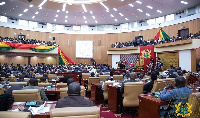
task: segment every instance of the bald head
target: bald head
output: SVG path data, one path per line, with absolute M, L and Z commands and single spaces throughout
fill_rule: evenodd
M 184 77 L 183 76 L 179 76 L 175 78 L 175 84 L 177 88 L 185 87 L 185 81 L 186 81 Z
M 136 79 L 137 75 L 135 72 L 131 72 L 130 75 L 130 79 L 134 79 L 132 80 Z

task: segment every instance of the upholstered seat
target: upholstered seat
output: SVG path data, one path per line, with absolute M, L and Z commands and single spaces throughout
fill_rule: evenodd
M 124 83 L 124 93 L 123 106 L 126 107 L 139 107 L 139 101 L 138 96 L 143 93 L 143 82 L 126 82 L 128 83 Z
M 24 78 L 25 81 L 29 82 L 30 78 Z
M 98 82 L 99 82 L 100 78 L 98 77 L 89 77 L 88 82 L 88 90 L 86 91 L 91 91 L 91 83 Z
M 113 84 L 115 82 L 113 81 L 105 81 L 104 86 L 104 91 L 103 96 L 104 94 L 104 100 L 108 100 L 108 86 L 107 88 L 108 84 Z
M 43 87 L 51 85 L 51 83 L 38 83 L 38 87 Z
M 100 118 L 100 108 L 98 107 L 66 107 L 62 108 L 56 108 L 51 110 L 50 113 L 50 118 Z
M 113 75 L 113 80 L 122 80 L 123 79 L 123 75 Z
M 90 73 L 82 73 L 82 79 L 89 79 L 90 75 Z
M 62 98 L 66 96 L 68 96 L 67 91 L 68 91 L 68 87 L 64 87 L 66 88 L 60 88 L 60 98 Z M 81 88 L 81 96 L 84 96 L 85 98 L 85 87 L 84 86 L 80 86 Z
M 55 74 L 48 74 L 48 76 L 49 80 L 56 79 L 57 79 L 57 75 Z
M 106 78 L 110 75 L 99 75 L 100 79 L 100 81 L 106 81 Z
M 199 115 L 200 111 L 200 92 L 196 92 L 198 93 L 193 93 L 189 96 L 188 101 L 188 102 L 191 106 L 192 103 L 192 106 L 191 108 L 192 114 L 190 115 L 191 116 L 187 118 L 200 118 L 200 113 Z
M 154 80 L 154 84 L 152 89 L 151 92 L 160 91 L 162 91 L 164 89 L 165 85 L 164 79 L 156 79 L 158 80 Z
M 9 111 L 0 111 L 0 118 L 31 118 L 31 113 L 29 112 L 23 112 Z
M 39 79 L 44 75 L 35 75 L 36 78 Z
M 27 82 L 9 82 L 9 84 L 10 86 L 15 85 L 25 85 L 23 86 L 27 85 Z
M 63 87 L 67 87 L 68 86 L 67 83 L 58 83 L 57 82 L 56 87 L 61 87 L 59 88 Z
M 4 91 L 2 87 L 0 87 L 0 95 L 4 94 Z
M 175 78 L 167 78 L 163 80 L 165 84 L 167 83 L 171 83 L 173 87 L 174 85 L 175 87 Z
M 37 101 L 42 101 L 41 98 L 40 91 L 37 89 L 27 89 L 23 90 L 14 90 L 13 89 L 12 94 L 14 98 L 14 101 L 17 102 L 23 102 L 36 100 Z

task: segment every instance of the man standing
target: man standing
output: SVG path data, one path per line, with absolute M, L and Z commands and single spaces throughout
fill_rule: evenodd
M 127 61 L 124 59 L 123 62 L 123 69 L 125 69 Z

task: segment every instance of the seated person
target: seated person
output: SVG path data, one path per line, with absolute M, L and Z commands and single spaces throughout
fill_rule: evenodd
M 145 94 L 150 93 L 153 87 L 154 81 L 155 80 L 157 80 L 157 75 L 155 71 L 152 71 L 151 74 L 151 79 L 150 77 L 151 81 L 144 85 L 143 92 Z
M 74 82 L 70 84 L 69 83 L 68 90 L 68 96 L 65 97 L 58 100 L 55 107 L 57 108 L 68 107 L 91 107 L 96 105 L 89 99 L 84 98 L 84 96 L 81 96 L 80 93 L 80 84 L 79 84 L 75 82 Z
M 126 78 L 129 78 L 125 80 L 122 84 L 121 89 L 120 87 L 120 91 L 123 95 L 124 91 L 124 83 L 131 82 L 137 82 L 135 79 L 137 78 L 137 74 L 135 72 L 131 72 L 129 77 Z M 127 75 L 128 75 L 128 74 L 127 73 Z
M 24 85 L 12 85 L 6 92 L 7 94 L 11 94 L 12 96 L 12 91 L 15 90 L 22 90 L 23 86 Z
M 48 101 L 48 99 L 44 91 L 44 90 L 39 87 L 38 86 L 38 80 L 36 79 L 31 78 L 29 81 L 29 85 L 23 88 L 24 89 L 39 89 L 40 91 L 40 93 L 42 101 Z
M 5 94 L 0 95 L 0 105 L 1 103 L 0 107 L 0 111 L 6 111 L 11 108 L 12 104 L 14 103 L 14 99 L 12 95 L 12 94 L 5 93 Z
M 70 77 L 70 76 L 67 75 L 63 80 L 63 83 L 67 83 L 67 82 Z
M 40 78 L 40 82 L 43 83 L 47 83 L 48 81 L 48 79 L 43 76 L 43 77 Z
M 181 102 L 181 104 L 183 104 L 187 102 L 188 98 L 192 92 L 189 88 L 185 87 L 185 83 L 186 81 L 184 77 L 180 76 L 179 76 L 175 78 L 175 87 L 176 85 L 175 89 L 172 85 L 173 84 L 167 84 L 164 89 L 161 93 L 160 98 L 160 100 L 164 101 L 168 101 L 177 102 L 174 104 L 177 104 Z M 165 116 L 165 117 L 169 116 L 170 117 L 168 113 L 166 112 L 168 111 L 161 111 L 161 116 Z M 169 89 L 171 88 L 172 90 L 168 92 L 166 91 Z M 168 104 L 166 107 L 164 106 L 165 108 L 164 109 L 168 106 Z
M 67 85 L 70 86 L 68 85 L 72 83 L 76 81 L 72 78 L 70 78 L 67 80 Z

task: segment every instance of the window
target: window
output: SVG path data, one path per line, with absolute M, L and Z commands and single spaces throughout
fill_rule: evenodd
M 164 21 L 164 17 L 165 16 L 156 18 L 156 23 L 163 23 Z
M 150 25 L 156 24 L 155 23 L 155 19 L 149 19 L 148 21 L 147 19 L 147 24 Z
M 28 21 L 24 20 L 19 20 L 18 24 L 24 26 L 28 26 Z
M 48 30 L 52 30 L 52 24 L 48 23 L 47 24 L 47 28 Z
M 171 14 L 166 16 L 166 21 L 170 21 L 174 20 L 174 14 Z
M 56 30 L 64 30 L 64 26 L 62 25 L 56 25 Z
M 7 17 L 3 16 L 0 16 L 0 21 L 3 22 L 7 23 Z
M 29 21 L 29 27 L 38 27 L 38 23 L 36 22 Z

